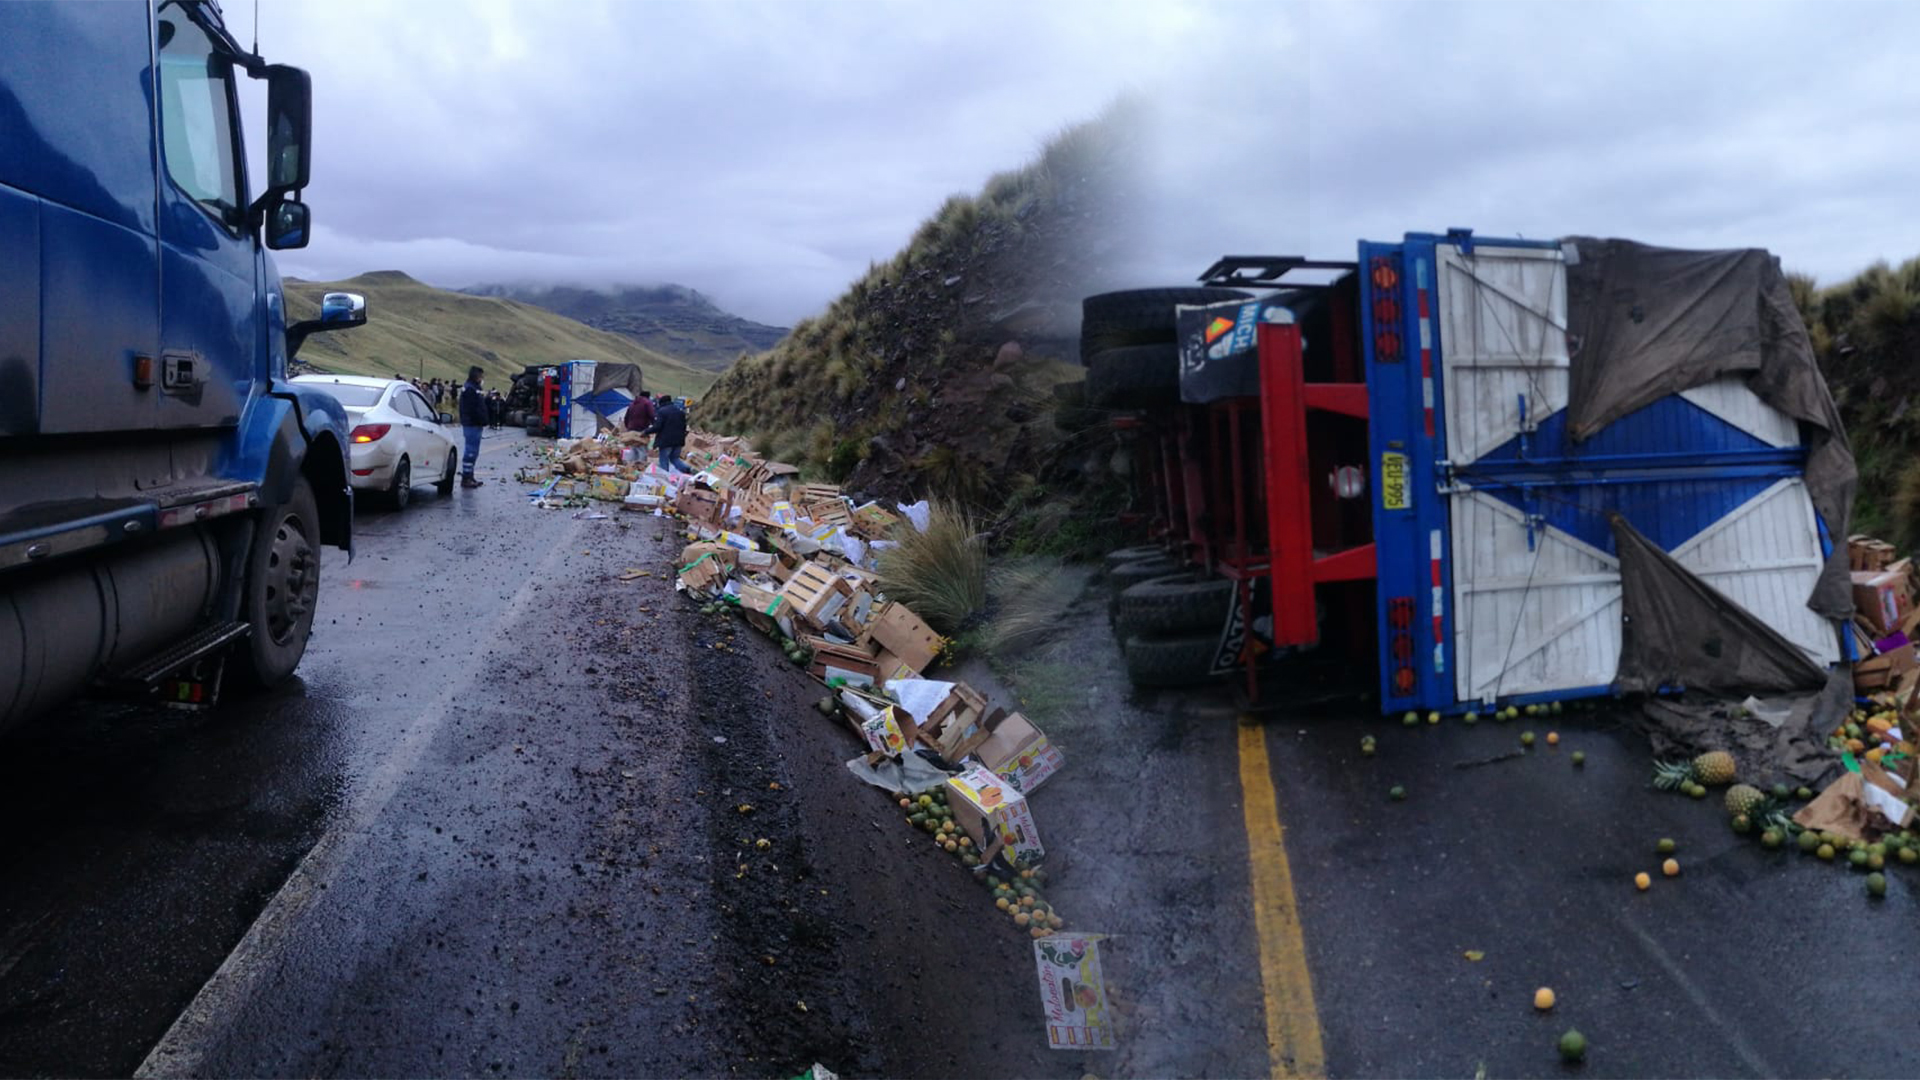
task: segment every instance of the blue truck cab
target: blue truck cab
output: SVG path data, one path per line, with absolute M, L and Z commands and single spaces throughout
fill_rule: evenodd
M 301 69 L 266 63 L 233 40 L 214 2 L 57 3 L 0 3 L 0 727 L 94 690 L 118 689 L 207 704 L 226 674 L 266 686 L 290 677 L 305 651 L 317 590 L 321 544 L 351 551 L 352 505 L 346 470 L 346 416 L 331 398 L 287 383 L 286 362 L 309 334 L 365 323 L 364 298 L 330 293 L 317 319 L 288 326 L 279 276 L 266 249 L 304 247 L 309 233 L 310 82 Z M 241 76 L 267 82 L 267 173 L 257 192 L 250 188 L 237 90 Z

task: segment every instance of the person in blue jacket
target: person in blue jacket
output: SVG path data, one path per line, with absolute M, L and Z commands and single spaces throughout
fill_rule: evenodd
M 655 444 L 659 452 L 659 466 L 663 472 L 676 470 L 687 475 L 696 472 L 679 458 L 685 442 L 687 419 L 684 409 L 669 395 L 662 393 L 659 398 L 654 420 L 645 433 L 656 435 Z
M 488 422 L 488 410 L 486 396 L 482 386 L 483 371 L 478 365 L 469 368 L 467 383 L 462 386 L 459 396 L 459 418 L 463 429 L 464 445 L 461 486 L 466 489 L 481 487 L 483 482 L 475 477 L 475 469 L 484 430 Z

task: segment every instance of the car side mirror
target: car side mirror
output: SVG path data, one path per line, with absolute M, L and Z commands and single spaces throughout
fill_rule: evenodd
M 288 201 L 281 201 L 271 207 L 267 214 L 265 243 L 270 249 L 279 250 L 302 248 L 307 245 L 309 237 L 310 212 L 306 203 Z
M 340 330 L 364 325 L 367 321 L 365 296 L 356 293 L 330 292 L 323 296 L 319 318 L 299 322 L 288 326 L 286 332 L 286 355 L 290 360 L 295 356 L 307 337 L 314 333 Z

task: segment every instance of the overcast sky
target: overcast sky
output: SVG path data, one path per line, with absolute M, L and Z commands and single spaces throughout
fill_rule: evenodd
M 1920 256 L 1920 81 L 1908 77 L 1920 6 L 1902 3 L 1078 3 L 660 0 L 656 2 L 263 0 L 261 52 L 312 71 L 316 95 L 313 246 L 279 257 L 284 273 L 318 279 L 393 268 L 445 287 L 500 281 L 682 283 L 753 319 L 787 325 L 825 305 L 874 260 L 889 258 L 945 197 L 1031 159 L 1048 136 L 1130 91 L 1161 105 L 1150 157 L 1150 212 L 1132 224 L 1147 254 L 1139 285 L 1182 283 L 1221 253 L 1295 253 L 1350 259 L 1355 240 L 1468 225 L 1484 235 L 1610 235 L 1679 246 L 1763 246 L 1828 282 L 1875 260 Z M 253 38 L 254 4 L 226 0 L 227 22 L 244 44 Z

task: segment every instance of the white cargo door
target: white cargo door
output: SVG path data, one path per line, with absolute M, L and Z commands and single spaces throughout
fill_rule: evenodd
M 1470 255 L 1448 245 L 1436 245 L 1436 257 L 1446 442 L 1449 460 L 1469 463 L 1541 422 L 1547 415 L 1565 408 L 1568 398 L 1565 268 L 1560 250 L 1476 245 Z
M 1672 550 L 1671 554 L 1685 567 L 1799 647 L 1814 662 L 1822 666 L 1839 661 L 1839 644 L 1833 624 L 1806 607 L 1824 562 L 1816 514 L 1803 480 L 1784 478 Z
M 585 361 L 573 361 L 568 366 L 570 391 L 567 436 L 573 438 L 591 437 L 598 431 L 598 420 L 589 400 L 594 392 L 596 363 Z

